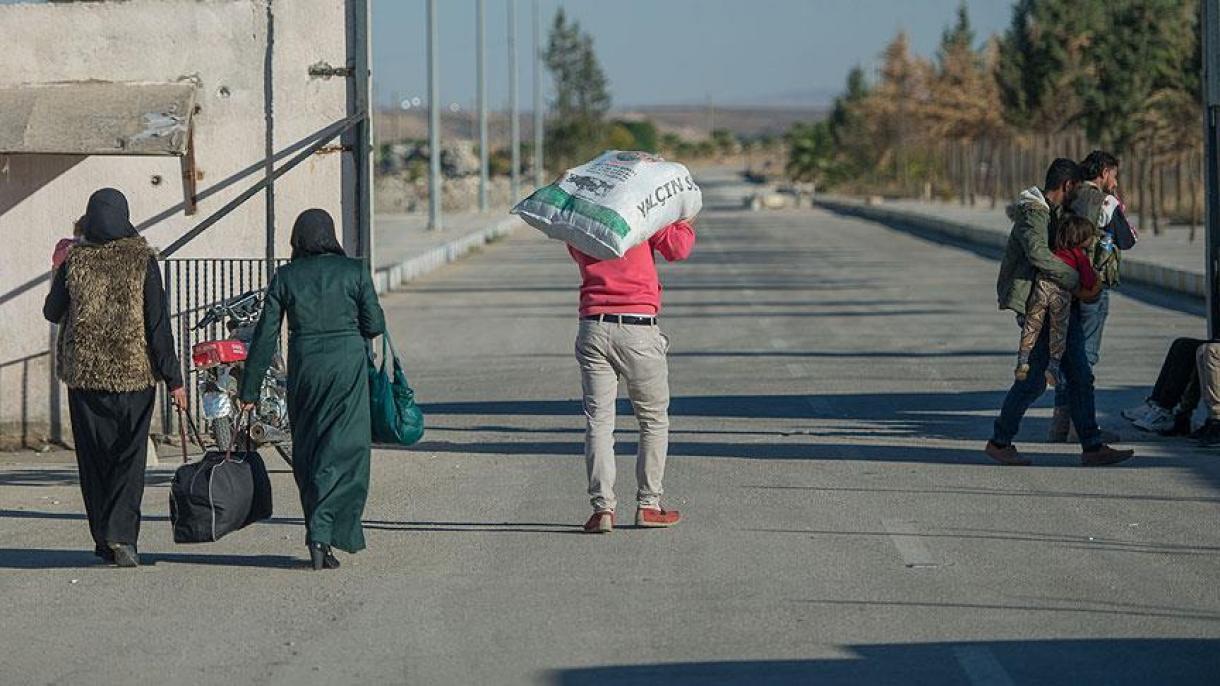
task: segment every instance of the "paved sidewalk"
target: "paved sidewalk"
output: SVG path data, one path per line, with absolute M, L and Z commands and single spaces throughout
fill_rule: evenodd
M 818 196 L 814 200 L 815 204 L 830 210 L 894 224 L 906 224 L 922 230 L 944 234 L 958 240 L 1001 248 L 1006 244 L 1011 225 L 1002 205 L 993 210 L 989 202 L 972 207 L 952 203 L 926 202 L 911 200 L 888 200 L 878 204 L 840 197 Z M 1205 259 L 1205 245 L 1201 226 L 1194 241 L 1189 241 L 1189 227 L 1175 225 L 1157 236 L 1148 228 L 1140 231 L 1140 241 L 1134 249 L 1125 253 L 1122 271 L 1123 280 L 1201 298 L 1206 296 Z
M 374 220 L 375 246 L 375 264 L 374 279 L 378 294 L 397 289 L 406 283 L 460 258 L 476 248 L 506 236 L 524 223 L 508 214 L 508 207 L 486 213 L 466 213 L 443 215 L 441 231 L 429 231 L 427 214 L 378 214 Z

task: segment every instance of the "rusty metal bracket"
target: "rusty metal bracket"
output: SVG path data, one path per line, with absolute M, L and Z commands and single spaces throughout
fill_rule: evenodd
M 194 143 L 193 126 L 188 131 L 188 137 L 185 155 L 180 158 L 181 164 L 184 199 L 184 214 L 188 216 L 197 214 L 197 174 Z
M 351 66 L 336 67 L 324 61 L 320 61 L 312 65 L 308 68 L 308 73 L 310 77 L 328 79 L 334 77 L 351 77 L 354 73 L 355 69 Z
M 344 152 L 350 152 L 354 149 L 351 145 L 330 144 L 318 149 L 315 153 L 317 155 L 322 155 L 339 153 Z

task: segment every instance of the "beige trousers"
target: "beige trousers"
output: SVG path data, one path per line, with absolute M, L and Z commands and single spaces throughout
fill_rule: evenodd
M 1220 343 L 1205 343 L 1197 348 L 1196 355 L 1197 367 L 1201 397 L 1206 406 L 1209 419 L 1220 419 Z
M 576 358 L 580 366 L 586 424 L 585 451 L 589 493 L 594 510 L 614 510 L 616 505 L 614 490 L 616 472 L 613 434 L 616 418 L 615 408 L 620 378 L 624 379 L 639 427 L 639 438 L 636 468 L 638 506 L 655 507 L 659 505 L 668 447 L 668 408 L 670 400 L 666 354 L 669 346 L 668 339 L 657 326 L 634 325 L 581 320 L 575 347 Z

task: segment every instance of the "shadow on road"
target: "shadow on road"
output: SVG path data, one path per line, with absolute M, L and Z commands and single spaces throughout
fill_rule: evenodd
M 653 683 L 674 686 L 765 686 L 893 684 L 1037 684 L 1041 686 L 1117 686 L 1155 684 L 1196 685 L 1213 684 L 1220 671 L 1220 639 L 1133 639 L 1034 640 L 855 645 L 843 646 L 844 657 L 816 660 L 735 660 L 632 665 L 612 665 L 556 670 L 545 675 L 552 686 L 611 686 Z M 989 611 L 986 606 L 978 606 L 977 611 Z
M 990 435 L 993 421 L 1004 399 L 1005 390 L 937 393 L 926 392 L 818 394 L 674 396 L 670 406 L 671 418 L 691 417 L 794 420 L 840 420 L 844 425 L 805 431 L 801 426 L 785 432 L 789 434 L 896 438 L 900 437 L 986 440 Z M 491 400 L 423 404 L 421 408 L 427 416 L 561 416 L 584 417 L 581 402 L 577 400 Z M 1138 402 L 1144 389 L 1110 388 L 1098 390 L 1096 395 L 1098 407 L 1121 407 Z M 1050 419 L 1027 417 L 1023 424 L 1024 436 L 1044 436 Z M 619 415 L 624 416 L 632 412 L 629 400 L 620 399 L 616 407 Z M 1047 392 L 1039 404 L 1049 407 L 1052 395 Z M 791 450 L 791 446 L 775 446 L 783 451 Z M 674 426 L 675 433 L 682 431 L 680 426 Z
M 398 522 L 392 521 L 366 520 L 362 523 L 365 529 L 407 532 L 417 531 L 424 532 L 442 532 L 523 533 L 570 534 L 575 533 L 584 534 L 581 526 L 568 523 L 507 522 L 441 522 L 419 521 Z
M 62 486 L 75 485 L 79 482 L 77 469 L 74 465 L 70 467 L 58 467 L 28 468 L 0 471 L 0 487 L 9 486 L 25 487 L 30 486 Z M 168 485 L 173 477 L 173 473 L 158 471 L 147 471 L 145 478 L 146 487 L 155 487 Z
M 159 563 L 288 569 L 308 566 L 306 560 L 280 555 L 247 555 L 196 553 L 158 553 L 140 553 L 142 567 L 154 566 Z M 67 568 L 108 567 L 88 550 L 40 549 L 36 548 L 24 549 L 0 548 L 0 569 L 20 569 L 33 570 Z

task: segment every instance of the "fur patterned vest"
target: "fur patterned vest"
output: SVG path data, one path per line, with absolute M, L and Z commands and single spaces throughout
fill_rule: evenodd
M 58 343 L 58 376 L 69 388 L 116 392 L 140 391 L 156 384 L 151 362 L 145 327 L 144 304 L 144 287 L 149 261 L 157 255 L 142 237 L 137 236 L 113 241 L 100 245 L 81 244 L 71 250 L 66 263 L 69 306 L 61 327 Z

